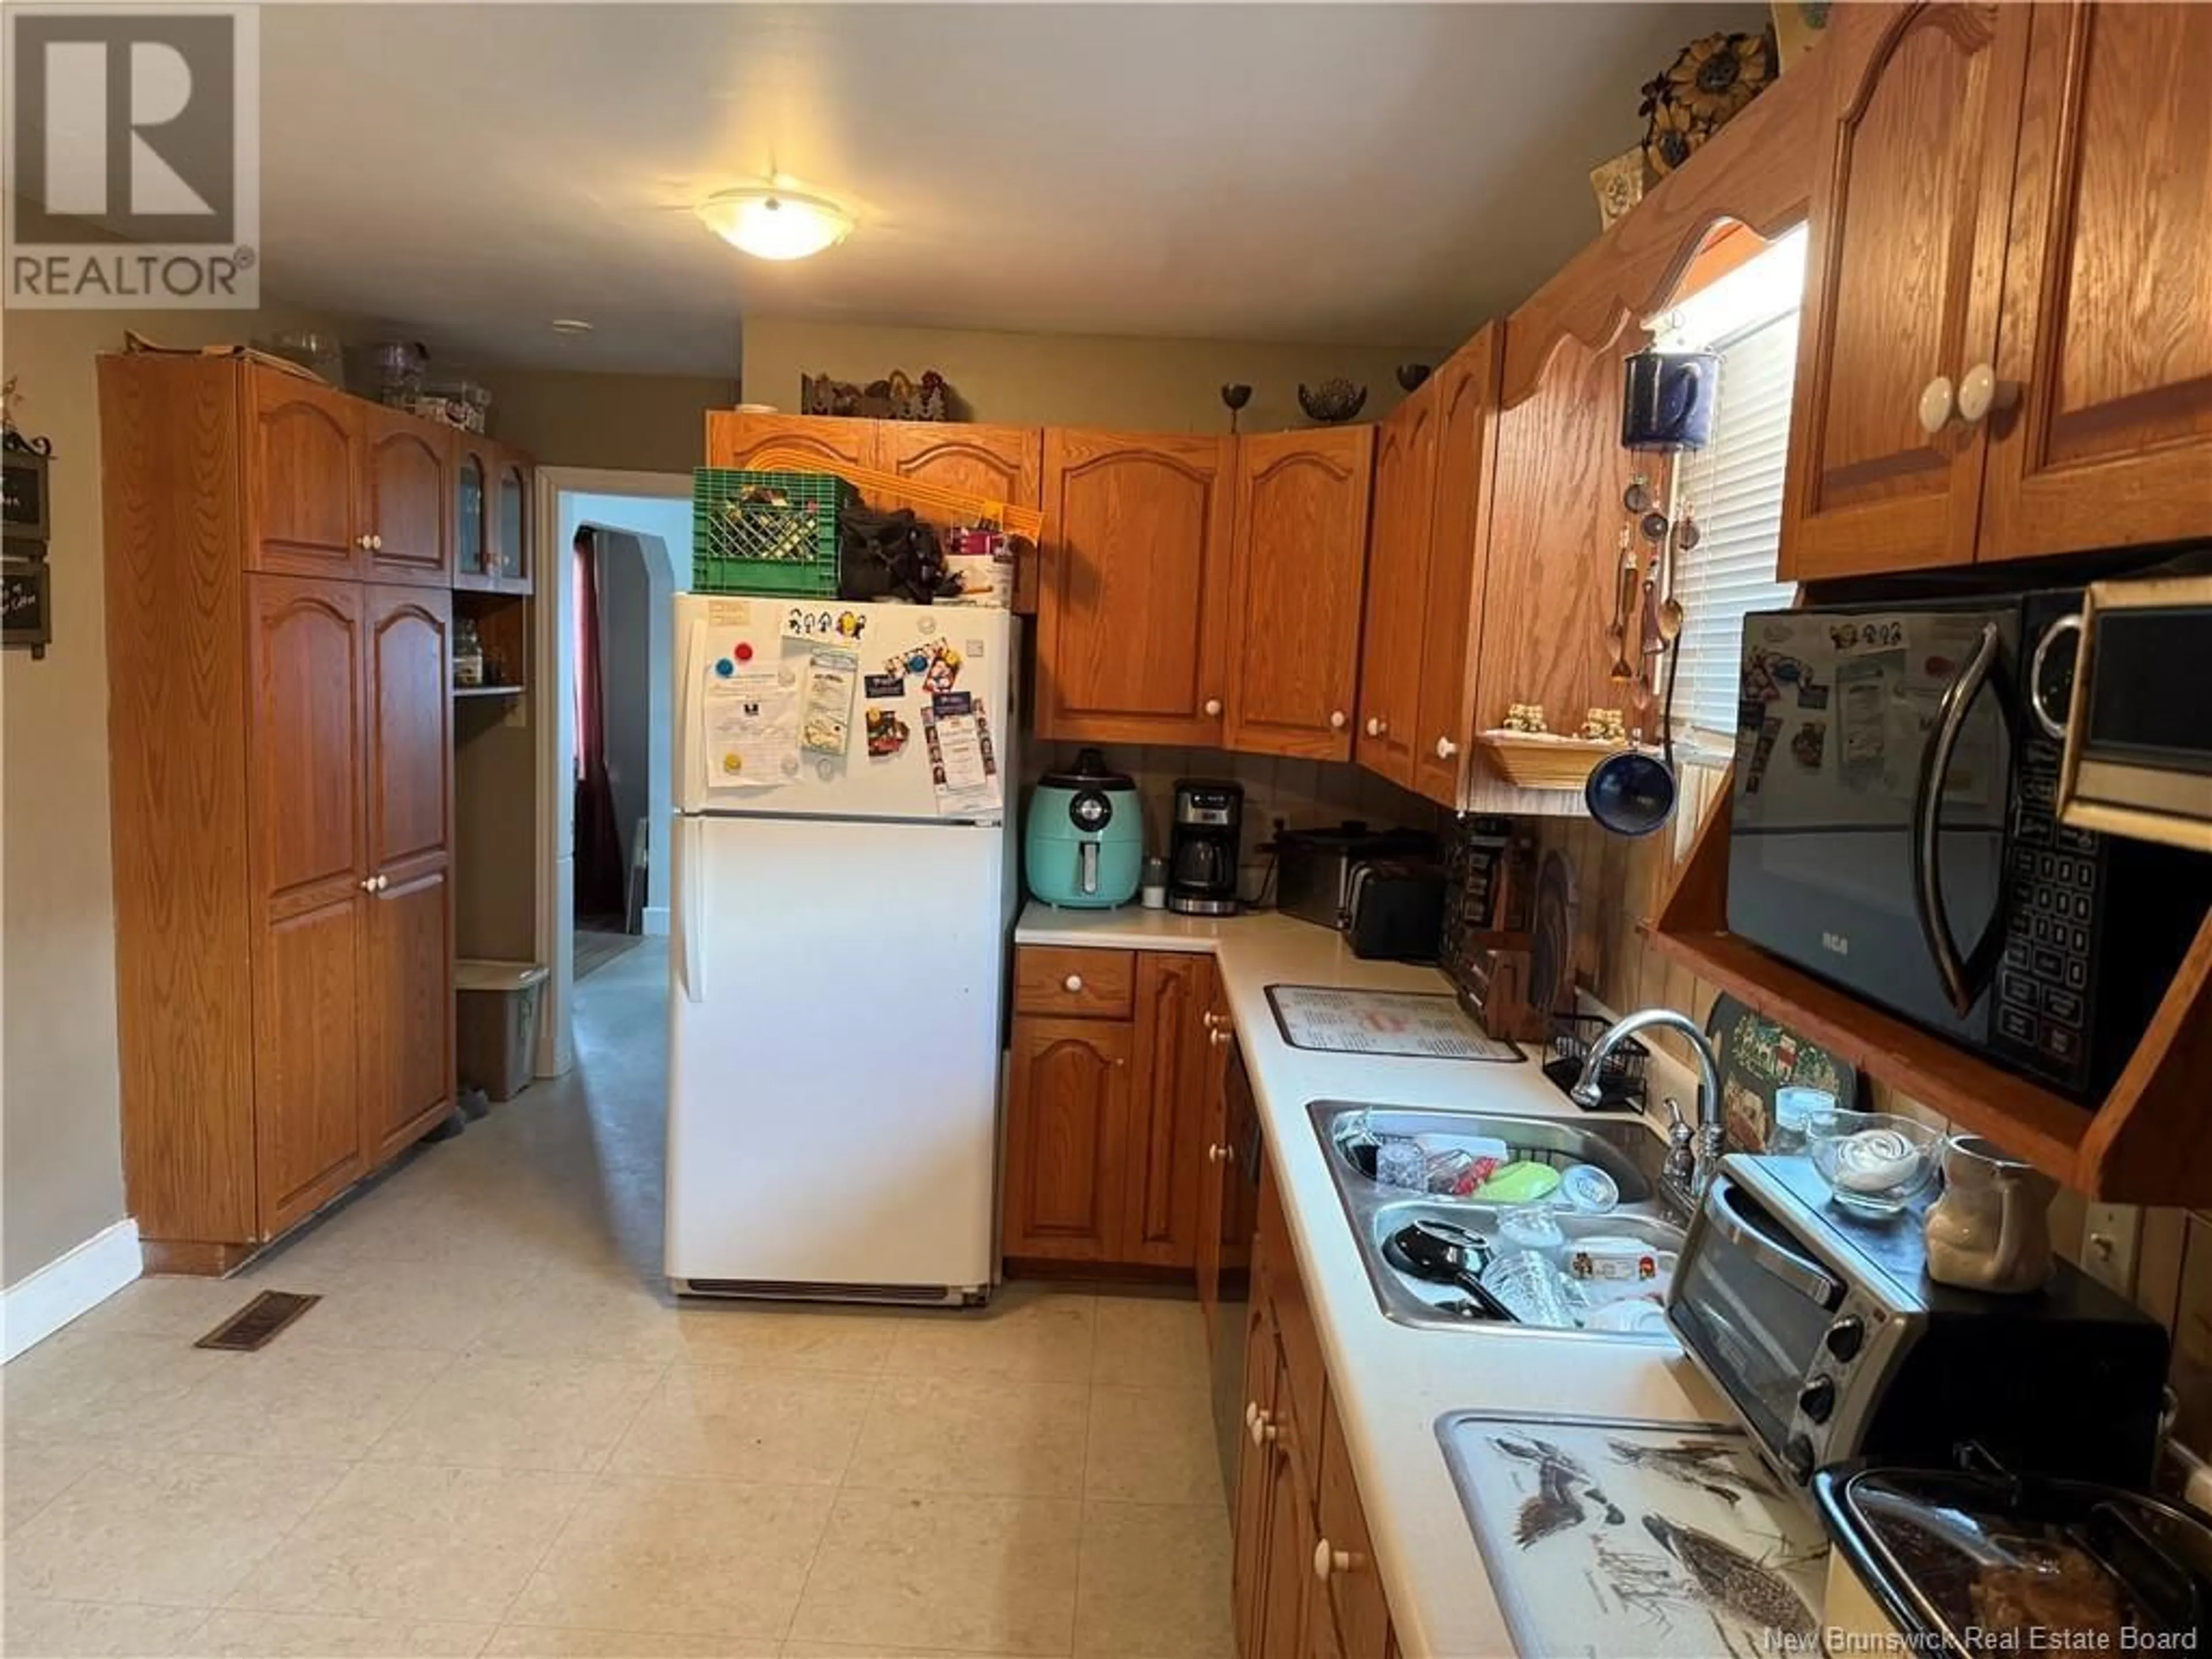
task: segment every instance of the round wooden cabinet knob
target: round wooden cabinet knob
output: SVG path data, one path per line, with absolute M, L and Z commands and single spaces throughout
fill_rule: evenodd
M 1217 1028 L 1218 1022 L 1218 1016 L 1211 1010 L 1202 1012 L 1202 1021 L 1206 1030 L 1212 1030 Z
M 1459 752 L 1459 745 L 1448 737 L 1440 736 L 1435 744 L 1434 751 L 1438 760 L 1450 760 Z
M 1382 721 L 1378 717 L 1370 717 L 1366 720 L 1364 728 L 1366 735 L 1372 737 L 1379 737 L 1385 728 Z
M 1249 1410 L 1247 1419 L 1248 1431 L 1252 1443 L 1256 1447 L 1262 1447 L 1276 1441 L 1280 1434 L 1278 1427 L 1271 1421 L 1270 1413 L 1261 1410 L 1255 1404 Z
M 1230 1150 L 1227 1146 L 1217 1143 L 1208 1145 L 1206 1152 L 1206 1159 L 1210 1164 L 1219 1164 L 1227 1162 Z
M 1334 1574 L 1351 1572 L 1362 1564 L 1361 1559 L 1352 1553 L 1334 1549 L 1325 1536 L 1316 1545 L 1313 1558 L 1313 1568 L 1316 1578 L 1325 1583 Z
M 1080 975 L 1071 973 L 1066 976 L 1063 981 L 1063 989 L 1070 994 L 1079 994 L 1083 990 L 1085 982 Z
M 1962 377 L 1957 391 L 1958 410 L 1962 419 L 1970 423 L 1980 422 L 1994 410 L 2008 409 L 2017 398 L 2017 388 L 2012 383 L 1999 381 L 1990 363 L 1984 362 L 1972 366 Z
M 1917 418 L 1924 432 L 1932 436 L 1941 432 L 1952 418 L 1956 406 L 1953 383 L 1948 376 L 1939 375 L 1929 381 L 1921 393 L 1917 407 Z
M 1329 725 L 1333 730 L 1343 730 L 1347 724 L 1347 716 L 1343 710 L 1335 710 L 1329 716 Z
M 1233 1040 L 1233 1033 L 1226 1030 L 1216 1029 L 1209 1036 L 1209 1042 L 1217 1047 L 1225 1046 Z
M 1222 714 L 1224 705 L 1219 698 L 1207 698 L 1203 706 L 1205 714 L 1210 717 L 1218 717 Z

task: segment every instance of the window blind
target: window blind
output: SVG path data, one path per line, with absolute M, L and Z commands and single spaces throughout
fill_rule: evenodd
M 1698 547 L 1676 556 L 1674 588 L 1685 612 L 1674 708 L 1677 727 L 1688 725 L 1727 738 L 1735 729 L 1741 627 L 1744 617 L 1753 611 L 1788 608 L 1794 598 L 1794 585 L 1774 580 L 1800 313 L 1793 309 L 1717 344 L 1722 362 L 1711 436 L 1705 449 L 1683 457 L 1674 472 L 1674 512 L 1691 508 L 1702 535 Z

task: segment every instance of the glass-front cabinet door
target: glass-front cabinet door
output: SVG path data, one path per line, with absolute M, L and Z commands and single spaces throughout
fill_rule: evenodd
M 507 453 L 498 458 L 495 471 L 495 483 L 493 507 L 492 572 L 496 586 L 503 591 L 527 593 L 533 588 L 529 532 L 532 485 L 532 471 L 525 459 Z
M 456 471 L 457 524 L 455 543 L 454 586 L 466 588 L 490 587 L 494 573 L 491 559 L 490 479 L 484 453 L 477 444 L 465 440 L 459 447 Z

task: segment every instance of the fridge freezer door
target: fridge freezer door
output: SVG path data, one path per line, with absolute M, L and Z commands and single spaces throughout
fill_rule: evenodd
M 1012 794 L 1015 710 L 1011 696 L 1015 644 L 1010 613 L 997 610 L 687 595 L 676 599 L 678 685 L 675 797 L 679 811 L 922 819 L 940 817 L 924 717 L 939 690 L 967 694 L 984 710 L 998 771 L 1000 819 Z M 845 751 L 832 757 L 805 750 L 795 743 L 815 645 L 854 647 L 862 678 L 852 697 Z M 730 774 L 715 722 L 735 693 L 750 684 L 785 697 L 793 741 L 775 753 L 752 755 L 750 773 Z M 905 737 L 890 753 L 870 753 L 867 714 L 878 709 Z M 839 627 L 859 628 L 857 641 Z
M 982 1291 L 993 1281 L 1006 831 L 982 826 L 694 817 L 679 821 L 675 901 L 684 933 L 672 953 L 665 1271 L 681 1287 L 922 1298 Z

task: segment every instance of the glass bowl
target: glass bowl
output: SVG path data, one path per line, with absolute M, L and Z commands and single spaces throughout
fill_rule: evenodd
M 1808 1150 L 1817 1171 L 1830 1188 L 1833 1201 L 1844 1210 L 1877 1218 L 1896 1215 L 1929 1185 L 1939 1168 L 1943 1136 L 1914 1119 L 1899 1115 L 1838 1109 L 1816 1115 L 1807 1125 Z

